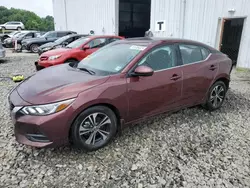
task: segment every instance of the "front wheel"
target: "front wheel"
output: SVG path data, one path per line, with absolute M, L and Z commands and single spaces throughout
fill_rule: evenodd
M 36 53 L 38 53 L 39 50 L 38 49 L 39 46 L 36 44 L 32 44 L 30 47 L 31 52 Z
M 17 27 L 17 30 L 20 31 L 23 29 L 21 27 Z
M 208 97 L 207 95 L 207 100 L 205 104 L 205 108 L 209 110 L 209 111 L 213 111 L 219 109 L 222 105 L 224 101 L 226 96 L 227 88 L 224 82 L 220 81 L 218 81 L 214 83 L 209 90 Z
M 75 146 L 82 148 L 88 151 L 93 151 L 103 147 L 109 143 L 115 135 L 117 130 L 117 120 L 116 116 L 113 111 L 109 108 L 105 106 L 95 106 L 87 109 L 80 114 L 75 121 L 72 126 L 70 135 L 72 141 Z

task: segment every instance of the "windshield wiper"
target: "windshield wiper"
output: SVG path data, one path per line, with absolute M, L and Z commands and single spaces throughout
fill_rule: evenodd
M 91 75 L 94 75 L 95 73 L 95 72 L 86 68 L 77 68 L 80 70 L 87 72 Z
M 65 46 L 65 48 L 73 49 L 72 48 L 72 47 Z

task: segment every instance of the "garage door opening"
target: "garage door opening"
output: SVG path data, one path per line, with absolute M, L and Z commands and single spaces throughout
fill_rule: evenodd
M 128 38 L 137 37 L 141 37 L 145 36 L 145 32 L 149 30 L 150 26 L 150 18 L 151 4 L 151 0 L 119 0 L 119 35 Z
M 232 60 L 235 66 L 237 63 L 238 55 L 239 51 L 242 33 L 244 22 L 244 18 L 236 18 L 234 19 L 224 19 L 222 25 L 223 23 L 222 28 L 221 41 L 220 48 L 221 52 L 222 52 L 228 55 Z

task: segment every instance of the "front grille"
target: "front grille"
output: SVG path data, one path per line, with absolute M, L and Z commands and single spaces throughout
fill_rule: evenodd
M 49 59 L 48 58 L 47 56 L 41 56 L 40 59 L 41 61 L 45 61 Z

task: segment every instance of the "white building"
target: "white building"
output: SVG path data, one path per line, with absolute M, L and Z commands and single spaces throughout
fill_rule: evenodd
M 102 35 L 113 34 L 130 37 L 144 36 L 146 30 L 151 30 L 154 36 L 181 38 L 196 40 L 207 44 L 216 48 L 229 55 L 233 60 L 237 61 L 237 65 L 240 67 L 250 68 L 250 0 L 53 0 L 55 27 L 56 30 L 73 30 L 79 33 L 88 34 L 92 29 L 96 35 Z

